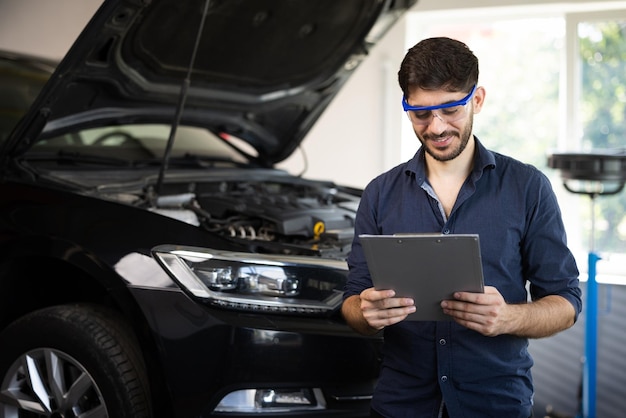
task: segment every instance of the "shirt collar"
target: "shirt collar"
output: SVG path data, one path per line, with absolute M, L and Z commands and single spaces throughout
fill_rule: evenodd
M 474 181 L 478 180 L 482 175 L 484 171 L 488 168 L 492 169 L 496 167 L 496 163 L 494 153 L 485 148 L 476 136 L 474 136 L 477 151 L 474 158 L 474 167 L 471 174 Z M 422 184 L 426 180 L 425 155 L 424 147 L 422 145 L 418 150 L 414 157 L 407 162 L 405 172 L 407 175 L 411 175 L 415 177 L 418 184 Z

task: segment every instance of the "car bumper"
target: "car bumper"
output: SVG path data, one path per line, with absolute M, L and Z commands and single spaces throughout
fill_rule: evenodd
M 352 417 L 369 415 L 369 404 L 380 366 L 380 339 L 361 337 L 339 321 L 327 319 L 310 319 L 241 314 L 202 306 L 178 289 L 159 290 L 142 287 L 132 290 L 147 319 L 158 350 L 157 363 L 160 370 L 154 372 L 166 383 L 176 417 L 204 417 L 226 415 L 230 417 L 290 415 Z M 277 402 L 270 401 L 256 408 L 250 408 L 250 403 L 231 404 L 233 400 L 253 396 L 263 400 L 272 394 L 277 395 Z M 308 402 L 298 398 L 298 394 L 315 394 Z

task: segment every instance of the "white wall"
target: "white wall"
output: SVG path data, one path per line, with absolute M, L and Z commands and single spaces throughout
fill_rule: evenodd
M 62 58 L 89 19 L 102 2 L 102 0 L 0 0 L 0 49 L 30 53 L 56 59 Z

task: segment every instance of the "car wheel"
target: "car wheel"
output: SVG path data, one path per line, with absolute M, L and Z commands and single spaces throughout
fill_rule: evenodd
M 89 305 L 64 305 L 47 308 L 28 314 L 10 325 L 0 336 L 0 417 L 68 417 L 129 418 L 150 417 L 148 384 L 144 366 L 137 344 L 120 316 L 111 310 Z

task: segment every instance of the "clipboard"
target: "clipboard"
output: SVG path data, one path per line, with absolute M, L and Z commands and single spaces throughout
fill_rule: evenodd
M 443 313 L 440 302 L 445 299 L 453 299 L 452 294 L 457 291 L 484 293 L 484 283 L 479 238 L 477 234 L 398 234 L 394 235 L 360 235 L 359 238 L 363 248 L 372 280 L 376 289 L 394 289 L 398 297 L 410 297 L 415 300 L 416 312 L 408 316 L 406 320 L 419 321 L 450 321 L 451 317 Z

